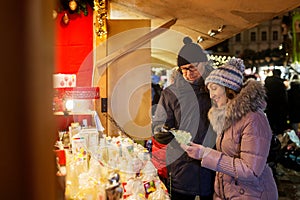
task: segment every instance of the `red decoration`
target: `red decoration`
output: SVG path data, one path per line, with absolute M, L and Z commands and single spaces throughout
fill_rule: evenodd
M 85 17 L 84 13 L 76 14 L 78 13 L 71 14 L 67 12 L 70 20 L 68 24 L 64 24 L 61 20 L 65 12 L 59 12 L 55 18 L 55 42 L 54 51 L 55 59 L 54 74 L 60 73 L 65 74 L 76 74 L 76 85 L 79 87 L 90 87 L 92 82 L 93 62 L 92 52 L 93 48 L 93 11 L 91 7 L 87 5 L 88 13 Z M 83 119 L 87 119 L 90 125 L 92 120 L 92 115 L 77 115 L 67 116 L 61 115 L 63 116 L 56 116 L 58 130 L 63 130 L 67 129 L 70 124 L 75 121 L 81 123 Z
M 83 13 L 77 14 L 68 14 L 70 21 L 67 25 L 61 22 L 64 12 L 58 14 L 56 22 L 56 27 L 55 54 L 55 68 L 54 73 L 73 74 L 77 74 L 77 86 L 83 87 L 87 87 L 91 86 L 92 79 L 93 65 L 93 58 L 92 54 L 93 46 L 93 12 L 92 8 L 88 5 L 88 15 L 85 17 Z

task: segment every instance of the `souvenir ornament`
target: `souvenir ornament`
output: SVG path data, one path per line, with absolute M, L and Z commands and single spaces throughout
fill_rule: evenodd
M 53 10 L 53 19 L 56 19 L 57 17 L 57 11 L 55 10 Z
M 70 10 L 75 11 L 77 8 L 77 2 L 75 0 L 71 0 L 69 3 L 69 6 Z
M 120 181 L 120 175 L 118 174 L 113 174 L 111 178 L 108 179 L 109 183 L 107 184 L 106 185 L 105 191 L 107 199 L 108 200 L 118 200 L 122 199 L 123 191 L 123 189 L 119 181 Z
M 62 18 L 62 20 L 64 24 L 68 24 L 70 20 L 68 15 L 66 12 Z

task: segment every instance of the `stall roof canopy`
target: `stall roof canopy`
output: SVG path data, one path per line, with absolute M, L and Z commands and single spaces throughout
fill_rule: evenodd
M 263 22 L 283 14 L 300 6 L 300 0 L 244 0 L 112 0 L 110 3 L 110 8 L 121 18 L 136 18 L 151 19 L 152 27 L 157 27 L 171 19 L 177 19 L 176 23 L 170 28 L 190 37 L 196 42 L 200 36 L 205 39 L 200 45 L 205 49 L 209 48 L 243 31 L 251 28 Z M 215 36 L 210 36 L 209 32 L 210 30 L 218 32 Z

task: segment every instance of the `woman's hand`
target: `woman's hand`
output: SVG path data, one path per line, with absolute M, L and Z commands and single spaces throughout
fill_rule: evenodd
M 204 152 L 206 148 L 204 146 L 191 142 L 190 145 L 180 144 L 182 145 L 180 145 L 183 150 L 187 152 L 188 155 L 192 158 L 199 160 L 201 160 L 203 156 Z

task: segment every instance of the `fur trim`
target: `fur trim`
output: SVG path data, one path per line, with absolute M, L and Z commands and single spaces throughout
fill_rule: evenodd
M 226 106 L 225 106 L 221 108 L 213 107 L 211 108 L 208 113 L 208 117 L 212 126 L 214 131 L 218 134 L 222 133 L 224 127 L 225 119 L 225 114 Z
M 219 115 L 223 113 L 218 112 L 216 107 L 212 107 L 209 112 L 209 118 L 214 130 L 220 133 L 220 128 L 223 131 L 229 128 L 234 123 L 239 120 L 243 117 L 250 112 L 255 112 L 258 110 L 264 110 L 266 106 L 266 100 L 265 102 L 266 93 L 265 89 L 262 83 L 253 79 L 248 79 L 244 84 L 239 94 L 235 98 L 228 102 L 225 113 L 225 119 L 222 119 L 222 116 Z M 224 126 L 222 127 L 219 126 Z

